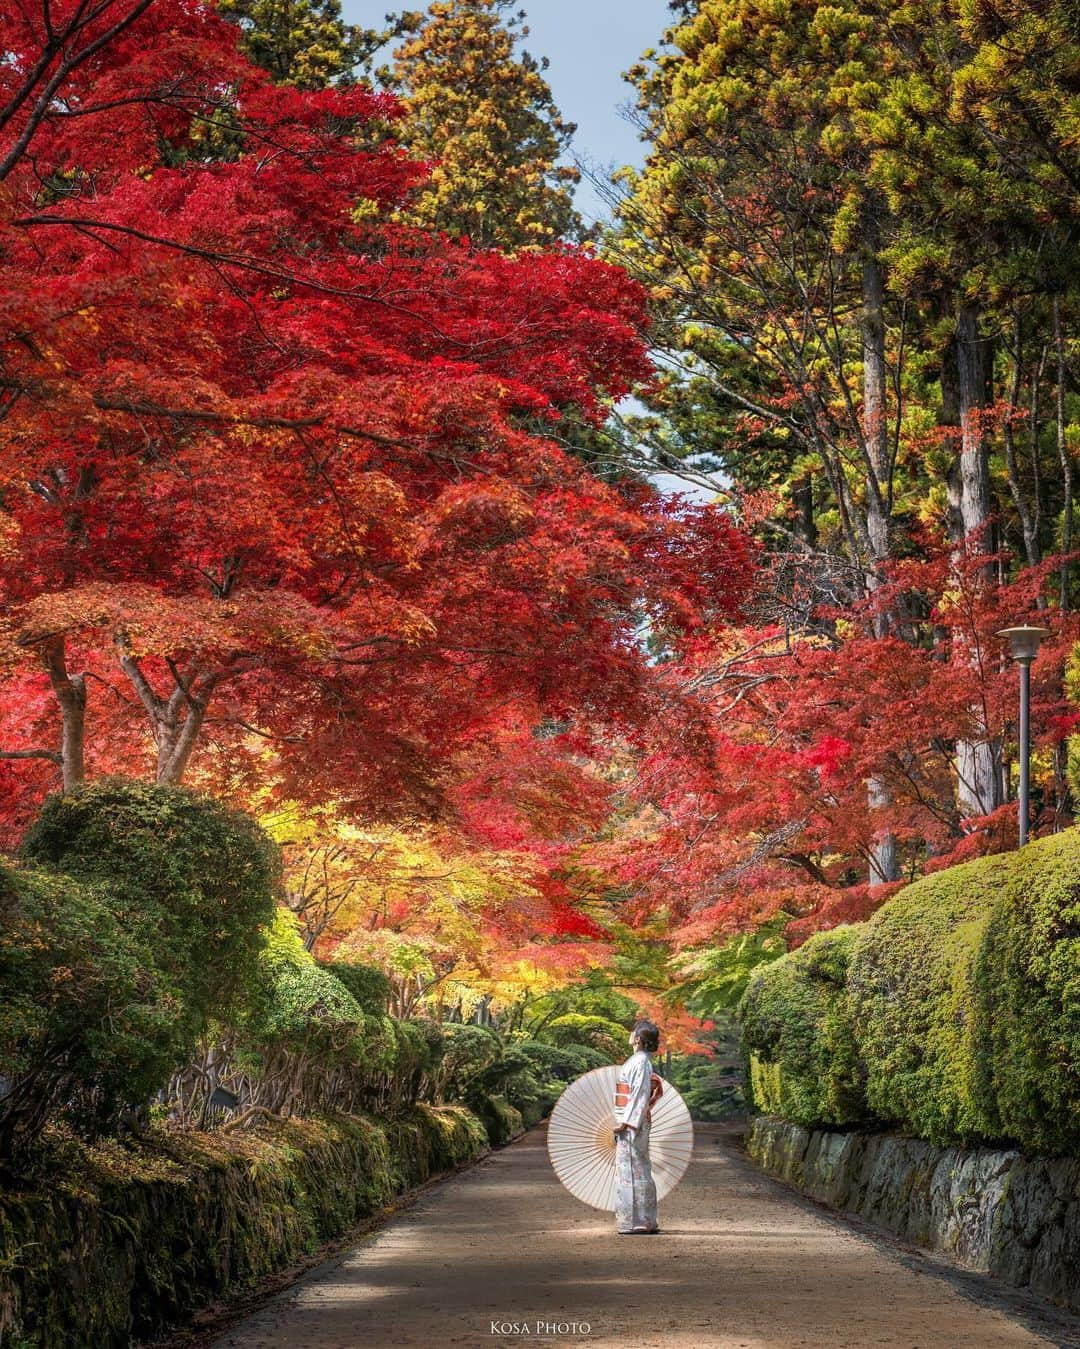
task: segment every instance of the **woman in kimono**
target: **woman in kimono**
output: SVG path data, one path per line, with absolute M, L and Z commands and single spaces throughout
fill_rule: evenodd
M 662 1080 L 653 1073 L 651 1055 L 659 1048 L 659 1031 L 652 1022 L 638 1021 L 629 1037 L 632 1053 L 622 1066 L 616 1088 L 615 1114 L 616 1162 L 616 1224 L 618 1234 L 658 1234 L 656 1189 L 649 1160 L 649 1137 L 652 1105 L 662 1092 Z

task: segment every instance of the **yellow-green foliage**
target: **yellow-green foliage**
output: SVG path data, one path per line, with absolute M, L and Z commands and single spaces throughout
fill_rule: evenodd
M 902 891 L 863 927 L 852 961 L 850 985 L 861 1051 L 867 1067 L 867 1098 L 877 1118 L 909 1129 L 935 1143 L 994 1138 L 998 1133 L 991 1102 L 977 1091 L 979 1019 L 985 1012 L 973 995 L 974 967 L 984 944 L 991 916 L 1013 864 L 1009 854 L 976 860 L 924 878 Z
M 379 73 L 405 99 L 405 117 L 395 129 L 396 136 L 415 156 L 433 163 L 430 178 L 418 193 L 407 216 L 411 223 L 469 237 L 477 244 L 511 249 L 548 244 L 581 228 L 570 197 L 578 170 L 558 163 L 575 128 L 562 120 L 543 74 L 546 64 L 516 50 L 517 37 L 526 35 L 512 14 L 504 19 L 511 0 L 434 0 L 410 37 L 395 54 L 392 67 Z
M 782 1065 L 778 1062 L 765 1062 L 752 1052 L 748 1056 L 749 1095 L 755 1109 L 760 1113 L 785 1117 L 781 1083 Z
M 473 1107 L 483 1123 L 492 1144 L 497 1145 L 510 1141 L 521 1133 L 525 1126 L 522 1112 L 500 1095 L 494 1095 L 479 1099 Z
M 1080 1155 L 1080 833 L 1075 829 L 1031 843 L 1013 859 L 1004 890 L 989 922 L 976 972 L 975 995 L 983 1012 L 977 1064 L 982 1095 L 995 1102 L 997 1123 L 1004 1136 L 1021 1141 L 1028 1149 Z
M 181 1321 L 216 1297 L 249 1285 L 347 1232 L 409 1186 L 484 1154 L 488 1140 L 480 1122 L 462 1107 L 417 1107 L 391 1123 L 358 1117 L 277 1121 L 251 1133 L 156 1136 L 141 1143 L 85 1145 L 62 1133 L 53 1133 L 36 1159 L 37 1173 L 0 1194 L 0 1342 L 32 1349 L 123 1349 Z
M 985 857 L 924 878 L 900 892 L 866 924 L 813 938 L 807 945 L 755 973 L 739 1012 L 751 1057 L 751 1079 L 756 1107 L 806 1125 L 850 1123 L 865 1109 L 873 1119 L 941 1144 L 1015 1144 L 1029 1151 L 1080 1156 L 1080 831 L 1075 829 L 1030 843 L 1021 852 Z
M 243 28 L 241 46 L 249 58 L 269 71 L 276 81 L 308 89 L 322 88 L 338 77 L 349 74 L 368 53 L 373 43 L 391 35 L 360 29 L 343 21 L 341 0 L 216 0 L 219 12 Z
M 791 953 L 762 967 L 751 976 L 739 1009 L 745 1042 L 751 1056 L 751 1085 L 756 1106 L 804 1125 L 853 1123 L 867 1117 L 862 1078 L 852 1029 L 846 981 L 850 953 L 857 933 L 855 928 L 845 927 L 817 935 Z

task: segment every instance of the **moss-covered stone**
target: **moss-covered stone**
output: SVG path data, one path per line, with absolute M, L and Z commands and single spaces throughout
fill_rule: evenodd
M 857 1214 L 909 1241 L 936 1250 L 963 1266 L 992 1274 L 1003 1281 L 1080 1312 L 1080 1285 L 1075 1277 L 1080 1257 L 1080 1160 L 1026 1157 L 1015 1150 L 943 1148 L 899 1134 L 811 1131 L 779 1119 L 762 1116 L 753 1120 L 747 1138 L 748 1153 L 759 1166 L 818 1200 Z
M 493 1145 L 499 1145 L 509 1141 L 521 1133 L 525 1125 L 522 1113 L 500 1096 L 492 1096 L 474 1106 L 487 1131 L 487 1135 Z
M 353 1117 L 272 1121 L 249 1133 L 160 1135 L 138 1144 L 103 1143 L 89 1146 L 59 1131 L 48 1135 L 23 1183 L 0 1194 L 0 1339 L 4 1344 L 81 1349 L 120 1349 L 185 1320 L 213 1299 L 251 1284 L 349 1231 L 412 1185 L 483 1155 L 489 1145 L 483 1124 L 465 1108 L 418 1106 L 390 1120 Z

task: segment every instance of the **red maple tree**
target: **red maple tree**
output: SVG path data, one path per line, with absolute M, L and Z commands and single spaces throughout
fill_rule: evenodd
M 629 806 L 619 831 L 590 851 L 594 861 L 620 880 L 640 916 L 668 909 L 678 943 L 696 945 L 753 928 L 782 912 L 792 916 L 787 939 L 866 917 L 907 881 L 974 856 L 1016 846 L 1016 801 L 983 815 L 964 817 L 958 803 L 959 745 L 974 742 L 992 743 L 1005 775 L 1016 768 L 1017 673 L 998 630 L 1017 622 L 1047 623 L 1048 614 L 1038 607 L 1061 566 L 1059 557 L 1019 571 L 1005 584 L 985 585 L 986 554 L 974 549 L 958 563 L 955 547 L 928 538 L 923 556 L 888 564 L 882 586 L 868 599 L 842 610 L 819 608 L 812 628 L 797 634 L 779 627 L 729 626 L 706 633 L 685 658 L 666 667 L 667 711 L 654 725 L 663 729 L 639 755 L 625 784 Z M 1032 675 L 1036 829 L 1054 828 L 1069 798 L 1062 780 L 1062 738 L 1074 727 L 1061 680 L 1067 657 L 1080 635 L 1078 615 L 1056 611 Z M 901 879 L 881 884 L 872 862 L 885 836 L 896 850 Z M 875 617 L 890 612 L 897 630 L 882 637 Z M 870 781 L 884 786 L 877 806 L 867 790 Z
M 7 6 L 0 21 L 0 170 L 0 594 L 7 693 L 0 705 L 0 801 L 15 826 L 46 787 L 117 769 L 177 782 L 195 764 L 199 782 L 236 795 L 271 781 L 284 799 L 334 801 L 357 812 L 437 808 L 461 753 L 497 731 L 509 709 L 627 730 L 649 714 L 652 675 L 635 632 L 645 618 L 675 644 L 712 610 L 735 610 L 751 561 L 730 522 L 664 510 L 650 489 L 606 486 L 535 428 L 570 411 L 591 421 L 647 373 L 640 291 L 619 271 L 573 248 L 509 257 L 393 224 L 394 211 L 423 173 L 393 143 L 394 102 L 359 86 L 310 92 L 275 86 L 237 51 L 237 31 L 206 6 L 175 0 L 46 0 L 38 10 Z M 721 586 L 717 592 L 693 572 L 706 555 Z

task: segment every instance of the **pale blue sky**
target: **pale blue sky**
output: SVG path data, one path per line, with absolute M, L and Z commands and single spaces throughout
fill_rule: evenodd
M 551 61 L 547 76 L 559 109 L 568 120 L 578 124 L 573 150 L 586 163 L 605 167 L 641 162 L 643 150 L 633 129 L 620 114 L 620 107 L 632 100 L 632 90 L 620 78 L 646 48 L 657 46 L 670 17 L 666 0 L 523 0 L 514 7 L 526 9 L 530 34 L 524 46 L 536 57 L 546 56 Z M 407 7 L 382 0 L 342 0 L 346 20 L 372 27 L 379 26 L 387 10 Z M 604 209 L 587 181 L 583 181 L 576 196 L 579 210 L 590 221 Z M 426 8 L 426 0 L 410 0 L 408 8 Z

